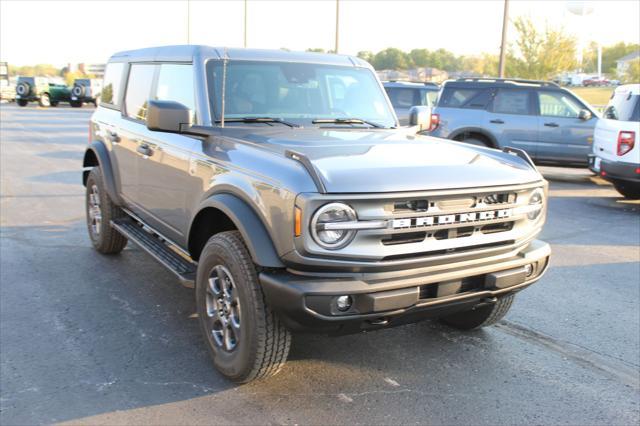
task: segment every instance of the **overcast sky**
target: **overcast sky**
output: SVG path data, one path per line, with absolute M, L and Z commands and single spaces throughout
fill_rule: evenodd
M 103 63 L 113 52 L 157 45 L 183 44 L 187 42 L 187 1 L 52 1 L 0 0 L 0 59 L 16 65 L 42 63 L 50 63 L 58 66 L 76 62 Z M 378 51 L 388 47 L 397 47 L 407 51 L 416 48 L 444 48 L 459 54 L 498 53 L 502 21 L 503 1 L 384 1 L 340 0 L 340 53 L 354 54 L 362 50 Z M 282 1 L 248 0 L 248 47 L 302 50 L 313 47 L 333 49 L 335 33 L 335 0 L 313 1 Z M 599 40 L 605 45 L 620 41 L 640 43 L 640 0 L 577 2 L 586 3 L 594 12 L 584 18 L 573 15 L 567 10 L 568 1 L 523 1 L 511 0 L 510 17 L 529 15 L 542 29 L 546 23 L 552 26 L 560 26 L 584 40 Z M 192 1 L 190 5 L 191 14 L 191 43 L 219 46 L 242 47 L 244 1 Z M 508 35 L 516 36 L 512 26 Z

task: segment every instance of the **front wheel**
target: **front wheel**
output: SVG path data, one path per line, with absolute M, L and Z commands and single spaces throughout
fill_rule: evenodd
M 634 200 L 640 199 L 640 185 L 635 185 L 627 182 L 617 181 L 613 183 L 616 190 L 622 195 L 626 198 Z
M 291 339 L 290 333 L 267 304 L 257 277 L 257 268 L 253 263 L 240 233 L 236 231 L 221 232 L 210 238 L 203 250 L 198 263 L 196 283 L 196 303 L 200 326 L 214 364 L 218 371 L 232 381 L 242 383 L 275 375 L 282 368 L 288 355 Z
M 453 314 L 440 318 L 441 322 L 451 327 L 461 330 L 472 330 L 477 329 L 495 324 L 505 316 L 509 310 L 513 302 L 515 296 L 512 294 L 500 298 L 493 304 L 481 306 L 474 309 Z
M 127 243 L 127 238 L 120 234 L 116 229 L 111 226 L 111 221 L 125 216 L 126 214 L 121 208 L 114 204 L 106 191 L 100 169 L 97 166 L 90 171 L 86 184 L 86 213 L 87 225 L 91 241 L 95 249 L 101 253 L 106 254 L 116 254 L 123 250 Z
M 70 106 L 75 108 L 79 108 L 82 107 L 82 102 L 80 101 L 70 101 Z
M 28 101 L 23 99 L 19 99 L 18 98 L 17 103 L 20 107 L 26 107 L 28 105 Z

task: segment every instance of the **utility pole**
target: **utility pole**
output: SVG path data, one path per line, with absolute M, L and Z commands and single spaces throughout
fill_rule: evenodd
M 247 48 L 247 0 L 244 0 L 244 48 Z
M 338 53 L 339 43 L 339 0 L 336 0 L 336 14 L 335 35 L 335 44 L 334 53 L 336 54 Z
M 190 44 L 190 0 L 187 0 L 187 44 Z
M 503 78 L 505 74 L 505 61 L 506 51 L 507 45 L 506 45 L 508 22 L 508 12 L 509 0 L 504 0 L 503 28 L 502 29 L 501 45 L 499 63 L 499 77 Z

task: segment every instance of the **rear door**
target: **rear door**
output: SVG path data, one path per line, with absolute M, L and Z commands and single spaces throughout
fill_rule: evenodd
M 585 105 L 566 91 L 554 90 L 538 90 L 535 95 L 539 115 L 538 124 L 540 138 L 538 148 L 538 160 L 568 164 L 588 164 L 588 155 L 592 149 L 593 135 L 597 117 L 593 116 L 588 120 L 579 119 L 580 110 L 589 110 Z
M 533 106 L 531 90 L 524 88 L 500 88 L 496 90 L 492 101 L 489 106 L 489 110 L 483 127 L 488 128 L 497 140 L 500 148 L 508 146 L 525 150 L 534 160 L 537 156 L 538 122 Z
M 190 177 L 190 155 L 199 141 L 191 137 L 178 134 L 150 131 L 145 126 L 138 135 L 139 147 L 138 197 L 143 216 L 153 227 L 178 244 L 186 244 L 187 221 L 188 217 L 186 201 L 189 193 L 188 188 L 193 181 Z M 193 65 L 184 63 L 164 63 L 159 65 L 156 81 L 151 91 L 150 99 L 176 101 L 190 108 L 194 116 L 192 122 L 196 122 L 194 78 L 193 80 Z

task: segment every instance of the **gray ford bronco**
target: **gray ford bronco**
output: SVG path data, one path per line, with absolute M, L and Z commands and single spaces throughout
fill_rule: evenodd
M 429 124 L 428 106 L 413 109 L 409 127 L 400 128 L 384 89 L 369 64 L 351 56 L 189 46 L 173 46 L 122 52 L 111 57 L 106 68 L 101 102 L 91 118 L 90 142 L 83 162 L 88 232 L 95 249 L 104 254 L 120 253 L 131 239 L 175 274 L 184 285 L 194 288 L 199 323 L 216 368 L 232 381 L 243 382 L 276 374 L 287 358 L 292 332 L 310 331 L 337 335 L 389 327 L 430 317 L 465 331 L 495 323 L 507 313 L 516 293 L 538 280 L 547 269 L 550 245 L 536 239 L 545 221 L 548 186 L 525 153 L 516 149 L 495 150 L 416 134 Z

